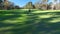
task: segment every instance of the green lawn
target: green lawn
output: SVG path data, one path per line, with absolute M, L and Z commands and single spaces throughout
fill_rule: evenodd
M 26 10 L 21 10 L 23 9 L 19 10 L 0 10 L 0 34 L 60 34 L 60 10 L 44 10 L 46 11 L 42 10 L 44 11 L 40 10 L 30 10 L 32 11 Z

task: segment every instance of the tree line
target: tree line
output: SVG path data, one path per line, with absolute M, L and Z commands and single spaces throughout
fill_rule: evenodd
M 7 0 L 0 0 L 0 8 L 1 10 L 5 10 L 16 9 L 20 9 L 20 7 L 19 6 L 14 4 L 14 3 Z
M 58 0 L 54 0 L 51 2 L 48 1 L 50 0 L 40 0 L 34 3 L 36 4 L 31 3 L 33 2 L 29 2 L 26 4 L 27 5 L 23 7 L 26 8 L 26 9 L 30 7 L 31 9 L 39 9 L 48 10 L 52 9 L 50 10 L 59 10 L 60 8 L 60 1 Z M 30 3 L 30 6 L 29 5 Z
M 52 0 L 54 1 L 49 3 L 48 4 L 49 0 L 40 0 L 35 2 L 35 3 L 34 5 L 31 1 L 26 4 L 25 6 L 21 7 L 20 7 L 16 5 L 12 2 L 5 0 L 0 0 L 0 9 L 38 9 L 49 10 L 49 9 L 56 10 L 60 9 L 60 0 L 58 3 L 57 1 L 59 0 Z

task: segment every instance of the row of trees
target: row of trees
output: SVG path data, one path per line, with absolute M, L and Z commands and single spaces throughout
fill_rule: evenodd
M 39 8 L 46 9 L 52 9 L 52 10 L 56 9 L 60 9 L 60 0 L 51 0 L 53 1 L 49 3 L 49 0 L 39 0 L 39 1 L 35 3 L 36 8 L 38 5 Z
M 34 3 L 36 4 L 32 4 L 32 2 L 28 2 L 26 6 L 24 6 L 24 8 L 28 8 L 29 7 L 35 9 L 33 8 L 38 9 L 44 9 L 45 10 L 50 9 L 54 10 L 55 9 L 60 9 L 60 2 L 57 2 L 60 0 L 52 0 L 52 2 L 49 2 L 49 0 L 40 0 L 36 2 Z M 30 7 L 29 5 L 30 3 Z
M 0 9 L 19 9 L 20 7 L 14 4 L 14 3 L 7 0 L 0 0 Z
M 36 2 L 35 3 L 34 5 L 31 1 L 26 4 L 23 8 L 26 9 L 44 9 L 45 10 L 50 9 L 54 10 L 55 9 L 60 9 L 60 1 L 58 4 L 57 1 L 59 0 L 52 0 L 54 1 L 49 3 L 48 4 L 49 0 L 40 0 Z M 20 9 L 22 7 L 17 6 L 12 2 L 5 0 L 0 0 L 0 9 Z
M 36 2 L 39 3 L 39 7 L 42 3 L 43 5 L 42 6 L 48 7 L 45 9 L 52 9 L 52 10 L 56 9 L 60 9 L 60 0 L 51 0 L 53 1 L 49 3 L 49 0 L 41 0 L 41 2 Z

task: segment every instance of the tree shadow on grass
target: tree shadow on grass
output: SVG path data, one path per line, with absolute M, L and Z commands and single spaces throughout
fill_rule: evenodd
M 16 18 L 20 17 L 20 14 L 19 16 L 18 13 L 16 13 L 18 15 L 16 15 L 10 17 L 12 18 L 8 18 L 11 16 L 8 17 L 4 18 L 3 17 L 1 22 L 0 23 L 0 34 L 8 34 L 8 32 L 11 32 L 9 34 L 11 33 L 12 34 L 60 34 L 60 22 L 56 22 L 56 23 L 49 22 L 51 19 L 52 21 L 54 17 L 55 18 L 54 16 L 49 18 L 41 18 L 37 19 L 38 17 L 36 16 L 39 16 L 31 13 L 30 14 L 28 13 L 29 14 L 26 13 L 24 14 L 27 14 L 28 18 L 24 23 L 26 24 L 17 24 L 5 23 L 3 21 L 9 19 Z M 36 19 L 38 22 L 36 24 Z M 15 14 L 15 13 L 13 13 L 11 14 Z M 58 18 L 57 16 L 56 18 Z M 1 18 L 0 17 L 0 19 L 1 19 Z M 3 28 L 2 29 L 2 27 L 3 27 Z M 7 27 L 7 28 L 6 29 L 6 27 Z M 10 27 L 12 28 L 9 28 Z
M 44 20 L 41 21 L 38 23 L 37 24 L 33 23 L 30 24 L 30 23 L 22 25 L 21 24 L 17 25 L 13 25 L 14 27 L 10 29 L 2 31 L 3 32 L 13 32 L 13 34 L 50 34 L 48 33 L 53 34 L 58 34 L 59 33 L 60 34 L 60 29 L 59 25 L 60 27 L 60 22 L 54 23 L 47 23 L 47 21 L 42 21 Z M 6 25 L 5 24 L 5 26 L 6 26 Z

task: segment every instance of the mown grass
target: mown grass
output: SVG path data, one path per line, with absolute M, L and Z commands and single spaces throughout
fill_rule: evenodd
M 55 10 L 51 11 L 53 10 L 49 10 L 43 11 L 45 10 L 41 11 L 43 10 L 39 11 L 41 10 L 30 10 L 32 11 L 26 10 L 1 10 L 0 13 L 0 34 L 60 34 L 60 10 Z

